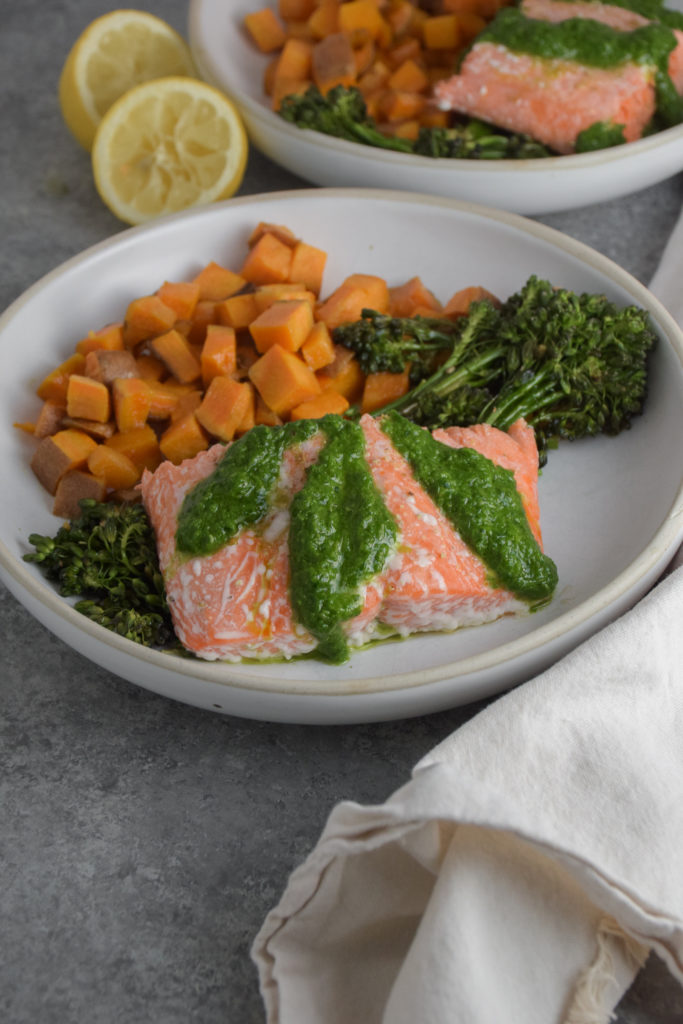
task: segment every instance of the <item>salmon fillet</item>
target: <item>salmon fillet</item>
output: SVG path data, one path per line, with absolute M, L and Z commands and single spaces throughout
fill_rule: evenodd
M 543 58 L 511 51 L 501 44 L 484 41 L 475 44 L 466 57 L 459 73 L 434 85 L 434 97 L 439 107 L 482 119 L 510 131 L 530 135 L 562 155 L 574 152 L 577 136 L 596 122 L 609 122 L 624 125 L 624 136 L 627 142 L 638 140 L 654 115 L 656 102 L 653 72 L 651 68 L 632 64 L 606 69 L 587 67 L 574 62 Z
M 650 20 L 638 13 L 616 5 L 587 0 L 523 0 L 519 8 L 527 17 L 556 23 L 572 18 L 582 18 L 599 21 L 619 31 L 630 31 L 649 24 Z M 677 41 L 677 45 L 670 55 L 668 67 L 669 74 L 677 91 L 683 95 L 683 32 L 677 29 L 672 29 Z
M 285 449 L 271 507 L 257 528 L 244 528 L 235 539 L 211 555 L 185 558 L 176 553 L 177 514 L 189 489 L 211 473 L 226 449 L 220 444 L 177 466 L 166 461 L 154 472 L 145 472 L 141 485 L 143 501 L 156 535 L 159 559 L 176 634 L 185 647 L 204 659 L 289 658 L 315 650 L 318 641 L 294 619 L 289 590 L 289 503 L 304 484 L 307 470 L 316 460 L 325 440 L 321 430 L 305 441 Z M 383 571 L 361 588 L 362 612 L 342 626 L 351 647 L 357 647 L 380 634 L 452 629 L 490 621 L 506 613 L 526 610 L 526 604 L 505 590 L 489 585 L 486 565 L 471 551 L 441 511 L 414 478 L 410 465 L 397 451 L 374 418 L 366 415 L 359 421 L 365 440 L 365 456 L 373 478 L 398 526 L 397 544 Z M 453 447 L 471 447 L 513 473 L 533 534 L 541 544 L 537 489 L 538 455 L 533 430 L 521 420 L 506 433 L 490 427 L 451 428 L 434 432 L 434 437 Z

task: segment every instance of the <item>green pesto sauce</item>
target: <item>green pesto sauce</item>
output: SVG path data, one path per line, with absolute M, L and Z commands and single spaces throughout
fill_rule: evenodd
M 616 6 L 636 13 L 652 21 L 658 21 L 672 28 L 683 29 L 683 12 L 667 9 L 664 5 L 663 0 L 598 0 L 609 6 Z
M 592 19 L 572 18 L 556 23 L 527 18 L 520 9 L 511 7 L 502 9 L 477 38 L 477 42 L 485 41 L 504 46 L 513 51 L 550 59 L 572 61 L 588 66 L 603 68 L 614 68 L 626 63 L 641 64 L 654 70 L 657 112 L 666 126 L 683 121 L 683 104 L 668 73 L 668 57 L 676 45 L 676 38 L 671 28 L 657 21 L 629 32 L 619 31 Z
M 319 421 L 328 439 L 316 463 L 310 467 L 305 485 L 292 500 L 289 541 L 291 600 L 295 616 L 318 640 L 317 655 L 338 664 L 348 658 L 348 644 L 342 629 L 343 622 L 359 614 L 362 609 L 360 589 L 382 570 L 396 543 L 397 526 L 374 482 L 365 457 L 364 435 L 359 425 L 336 416 L 328 416 Z
M 557 569 L 552 560 L 542 552 L 532 534 L 512 472 L 498 466 L 480 453 L 468 448 L 455 449 L 434 439 L 430 433 L 395 413 L 390 413 L 381 420 L 381 427 L 401 454 L 407 459 L 417 480 L 451 522 L 464 541 L 481 559 L 498 582 L 522 600 L 535 603 L 549 598 L 557 585 Z
M 179 553 L 191 556 L 201 556 L 213 553 L 229 542 L 244 528 L 258 523 L 269 510 L 283 455 L 285 448 L 312 436 L 316 429 L 315 421 L 303 420 L 276 427 L 256 426 L 228 447 L 211 474 L 196 484 L 186 495 L 178 515 L 176 546 Z
M 575 143 L 575 149 L 577 153 L 589 152 L 608 148 L 625 143 L 623 125 L 602 121 L 595 123 L 578 134 Z

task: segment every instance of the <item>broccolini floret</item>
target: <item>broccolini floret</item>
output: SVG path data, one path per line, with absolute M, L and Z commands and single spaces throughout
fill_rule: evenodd
M 526 135 L 516 135 L 472 119 L 452 128 L 440 128 L 422 127 L 416 141 L 384 134 L 369 114 L 361 92 L 355 87 L 336 86 L 324 95 L 313 85 L 301 94 L 292 94 L 283 99 L 278 112 L 283 119 L 303 129 L 308 129 L 362 144 L 395 151 L 427 156 L 469 159 L 527 159 L 552 155 L 547 148 Z
M 140 504 L 120 505 L 86 499 L 81 501 L 81 515 L 60 528 L 54 537 L 32 534 L 28 538 L 36 551 L 24 554 L 24 561 L 38 563 L 48 578 L 56 582 L 62 596 L 81 596 L 74 608 L 92 620 L 132 640 L 145 645 L 166 645 L 174 639 L 170 614 L 166 600 L 163 580 L 159 567 L 153 529 L 144 509 Z
M 472 303 L 468 314 L 442 330 L 453 337 L 450 353 L 429 373 L 429 360 L 414 361 L 421 372 L 409 393 L 377 412 L 393 409 L 420 424 L 432 428 L 453 424 L 465 426 L 481 421 L 505 430 L 520 416 L 534 427 L 543 463 L 546 449 L 561 439 L 574 439 L 601 433 L 613 435 L 629 427 L 631 418 L 641 412 L 647 389 L 647 357 L 657 339 L 645 311 L 633 305 L 620 309 L 603 295 L 575 293 L 531 276 L 523 288 L 498 307 L 488 299 Z M 361 365 L 370 366 L 374 346 L 367 326 L 377 324 L 376 368 L 396 372 L 402 345 L 407 338 L 414 342 L 409 320 L 383 317 L 364 311 L 365 330 L 352 323 L 335 329 L 334 340 L 358 353 Z M 406 344 L 404 364 L 412 359 L 410 347 Z M 430 328 L 438 336 L 438 321 Z M 392 365 L 384 355 L 391 351 Z

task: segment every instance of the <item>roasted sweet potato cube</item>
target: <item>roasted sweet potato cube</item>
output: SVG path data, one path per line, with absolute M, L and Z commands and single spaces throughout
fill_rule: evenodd
M 247 412 L 251 397 L 249 389 L 245 384 L 227 376 L 217 376 L 212 379 L 195 414 L 198 421 L 210 435 L 226 442 L 232 440 L 239 425 Z
M 64 405 L 50 400 L 44 401 L 37 419 L 34 426 L 33 433 L 36 438 L 41 439 L 57 432 L 60 428 L 63 419 L 66 414 L 66 409 Z
M 150 342 L 150 347 L 152 351 L 166 366 L 175 379 L 181 383 L 190 383 L 199 379 L 201 375 L 201 365 L 186 338 L 176 330 L 171 330 L 159 336 Z
M 249 377 L 267 405 L 275 412 L 282 416 L 301 403 L 315 397 L 320 393 L 320 385 L 314 374 L 298 354 L 290 352 L 275 343 L 249 368 Z
M 248 327 L 258 353 L 263 353 L 276 343 L 288 351 L 295 352 L 300 348 L 313 326 L 313 312 L 311 303 L 304 299 L 278 300 L 262 312 Z
M 123 323 L 112 323 L 96 331 L 90 331 L 87 336 L 79 341 L 76 346 L 76 351 L 82 355 L 86 355 L 90 352 L 103 349 L 112 350 L 120 350 L 124 348 L 123 337 Z
M 131 459 L 141 472 L 145 468 L 153 472 L 159 465 L 163 457 L 159 447 L 157 435 L 148 423 L 143 426 L 126 432 L 117 432 L 105 442 L 106 445 L 124 453 Z
M 265 232 L 251 248 L 240 271 L 242 277 L 248 282 L 255 285 L 290 281 L 290 271 L 292 256 L 292 247 L 270 232 Z
M 64 429 L 48 437 L 43 438 L 38 445 L 31 461 L 31 468 L 41 483 L 51 494 L 55 493 L 60 479 L 68 471 L 84 467 L 90 452 L 97 446 L 97 442 L 85 433 L 72 429 Z
M 193 412 L 188 412 L 181 418 L 176 420 L 169 425 L 161 436 L 159 442 L 161 450 L 164 456 L 175 464 L 194 457 L 201 451 L 206 450 L 209 446 L 209 439 L 207 434 L 200 424 Z
M 194 277 L 193 281 L 199 288 L 199 301 L 207 301 L 218 302 L 230 297 L 240 291 L 247 282 L 242 276 L 212 260 Z
M 141 471 L 129 457 L 123 452 L 104 444 L 98 446 L 89 456 L 87 465 L 89 470 L 94 476 L 104 480 L 107 489 L 118 490 L 130 488 L 137 483 L 141 475 Z
M 111 406 L 110 393 L 106 385 L 85 375 L 72 374 L 69 379 L 67 387 L 67 416 L 74 418 L 80 418 L 105 424 L 109 419 Z
M 175 310 L 165 304 L 158 295 L 148 295 L 135 299 L 128 305 L 124 321 L 123 338 L 126 347 L 133 348 L 140 343 L 169 330 L 174 324 L 177 318 Z
M 82 373 L 85 363 L 85 356 L 77 351 L 52 370 L 44 379 L 38 387 L 36 393 L 43 400 L 49 400 L 66 405 L 66 393 L 69 376 L 73 373 Z
M 140 375 L 136 359 L 129 350 L 93 350 L 86 355 L 84 370 L 85 375 L 107 386 L 112 384 L 115 379 L 119 378 L 134 377 Z
M 87 471 L 80 469 L 75 469 L 66 472 L 61 478 L 57 486 L 52 510 L 54 515 L 69 519 L 76 519 L 81 512 L 80 501 L 84 499 L 93 499 L 99 502 L 103 501 L 106 495 L 106 486 L 104 480 Z

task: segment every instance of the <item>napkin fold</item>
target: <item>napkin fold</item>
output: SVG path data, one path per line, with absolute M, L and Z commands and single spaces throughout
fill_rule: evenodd
M 683 563 L 683 548 L 660 583 L 635 607 L 542 674 L 500 698 L 441 743 L 415 766 L 410 781 L 378 807 L 343 801 L 333 809 L 317 845 L 290 878 L 279 904 L 268 914 L 252 946 L 269 1024 L 604 1024 L 652 950 L 660 956 L 683 984 Z M 683 321 L 677 253 L 683 252 L 683 217 L 675 228 L 652 287 L 674 316 Z

